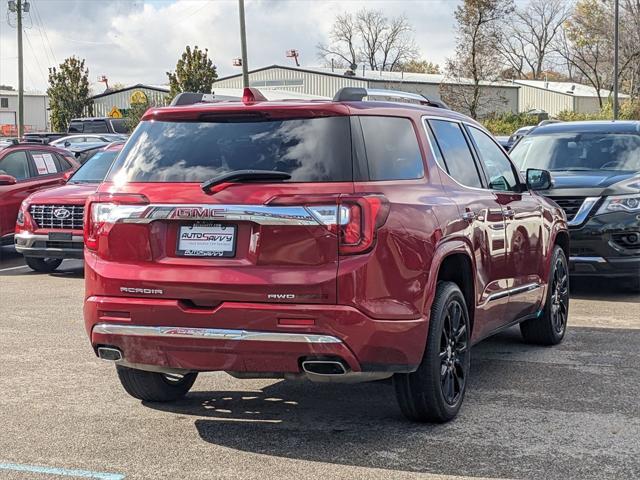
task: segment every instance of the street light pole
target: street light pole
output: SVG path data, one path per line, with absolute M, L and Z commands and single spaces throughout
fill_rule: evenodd
M 241 48 L 242 65 L 243 87 L 245 88 L 249 87 L 248 63 L 247 58 L 246 31 L 245 25 L 245 21 L 244 0 L 239 0 L 239 10 L 240 26 Z
M 18 137 L 22 138 L 24 131 L 24 90 L 23 67 L 23 55 L 22 32 L 22 15 L 23 11 L 22 0 L 17 0 L 16 3 L 17 27 L 18 59 Z
M 615 0 L 614 5 L 614 75 L 613 98 L 613 119 L 617 121 L 619 113 L 618 95 L 619 75 L 619 0 Z

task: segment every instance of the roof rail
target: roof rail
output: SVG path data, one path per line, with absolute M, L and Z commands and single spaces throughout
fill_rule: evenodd
M 375 97 L 379 97 L 402 100 L 411 100 L 420 104 L 445 109 L 449 109 L 448 105 L 442 101 L 430 98 L 425 95 L 401 91 L 381 89 L 370 89 L 358 87 L 342 87 L 336 94 L 332 100 L 336 102 L 357 101 L 361 101 L 366 97 L 370 98 Z
M 198 103 L 214 103 L 222 101 L 240 101 L 240 97 L 200 93 L 190 92 L 181 92 L 171 101 L 170 106 L 190 105 Z

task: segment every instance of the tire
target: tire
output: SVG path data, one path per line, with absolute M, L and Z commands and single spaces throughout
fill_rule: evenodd
M 63 259 L 57 258 L 44 258 L 28 257 L 24 257 L 26 263 L 32 270 L 43 273 L 48 273 L 52 272 L 58 268 L 62 264 Z
M 186 395 L 194 383 L 197 377 L 196 372 L 186 374 L 179 378 L 160 373 L 146 371 L 120 366 L 116 366 L 118 376 L 123 387 L 127 393 L 133 397 L 143 401 L 154 402 L 170 402 L 179 399 Z
M 569 308 L 569 272 L 568 263 L 564 251 L 556 245 L 553 252 L 545 305 L 539 317 L 521 322 L 520 328 L 523 339 L 528 343 L 547 346 L 559 344 L 563 339 L 566 333 Z
M 470 369 L 470 347 L 469 342 L 470 328 L 468 312 L 464 297 L 458 286 L 451 282 L 440 282 L 437 286 L 434 302 L 432 306 L 427 343 L 421 364 L 414 373 L 394 375 L 394 384 L 399 405 L 402 412 L 408 419 L 419 422 L 442 423 L 449 421 L 456 416 L 463 401 Z

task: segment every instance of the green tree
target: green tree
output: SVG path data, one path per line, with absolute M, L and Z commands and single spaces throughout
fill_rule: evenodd
M 196 46 L 192 49 L 187 45 L 185 51 L 178 61 L 174 72 L 166 72 L 169 79 L 170 91 L 169 96 L 172 100 L 179 93 L 184 92 L 211 93 L 213 84 L 217 77 L 216 67 L 208 56 L 208 49 L 201 50 Z
M 409 73 L 441 74 L 440 66 L 438 64 L 430 62 L 426 60 L 411 60 L 406 62 L 399 65 L 397 69 Z
M 488 94 L 482 87 L 483 82 L 498 80 L 500 74 L 502 61 L 499 45 L 503 35 L 501 20 L 510 15 L 514 8 L 513 0 L 464 0 L 457 6 L 454 14 L 457 26 L 456 52 L 454 57 L 447 60 L 446 69 L 447 75 L 452 82 L 443 83 L 440 88 L 443 99 L 455 109 L 469 114 L 474 118 L 497 109 L 499 103 L 504 103 L 504 99 Z
M 49 68 L 49 85 L 47 92 L 49 99 L 51 123 L 53 131 L 66 131 L 71 119 L 82 116 L 85 108 L 89 110 L 88 114 L 92 116 L 92 103 L 89 97 L 89 83 L 88 78 L 89 72 L 85 65 L 84 59 L 80 59 L 73 56 L 68 58 L 58 67 Z
M 136 127 L 144 114 L 151 106 L 147 99 L 144 102 L 132 103 L 126 113 L 125 120 L 125 124 L 129 132 L 132 132 Z

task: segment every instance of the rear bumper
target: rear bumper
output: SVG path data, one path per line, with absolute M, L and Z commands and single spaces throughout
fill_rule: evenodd
M 222 371 L 256 373 L 301 373 L 301 360 L 319 358 L 340 359 L 352 372 L 408 372 L 416 369 L 421 360 L 426 340 L 428 321 L 424 319 L 410 320 L 373 320 L 354 308 L 334 305 L 298 305 L 238 303 L 223 303 L 214 309 L 189 308 L 174 300 L 126 297 L 93 297 L 86 299 L 84 310 L 85 325 L 94 349 L 100 346 L 116 347 L 121 351 L 126 364 L 146 367 L 195 371 Z M 283 325 L 287 319 L 313 319 L 314 324 L 302 326 Z
M 17 252 L 29 257 L 46 258 L 83 259 L 83 248 L 84 244 L 82 235 L 71 235 L 70 240 L 50 240 L 48 235 L 42 234 L 35 234 L 28 232 L 21 232 L 14 235 L 15 248 Z

